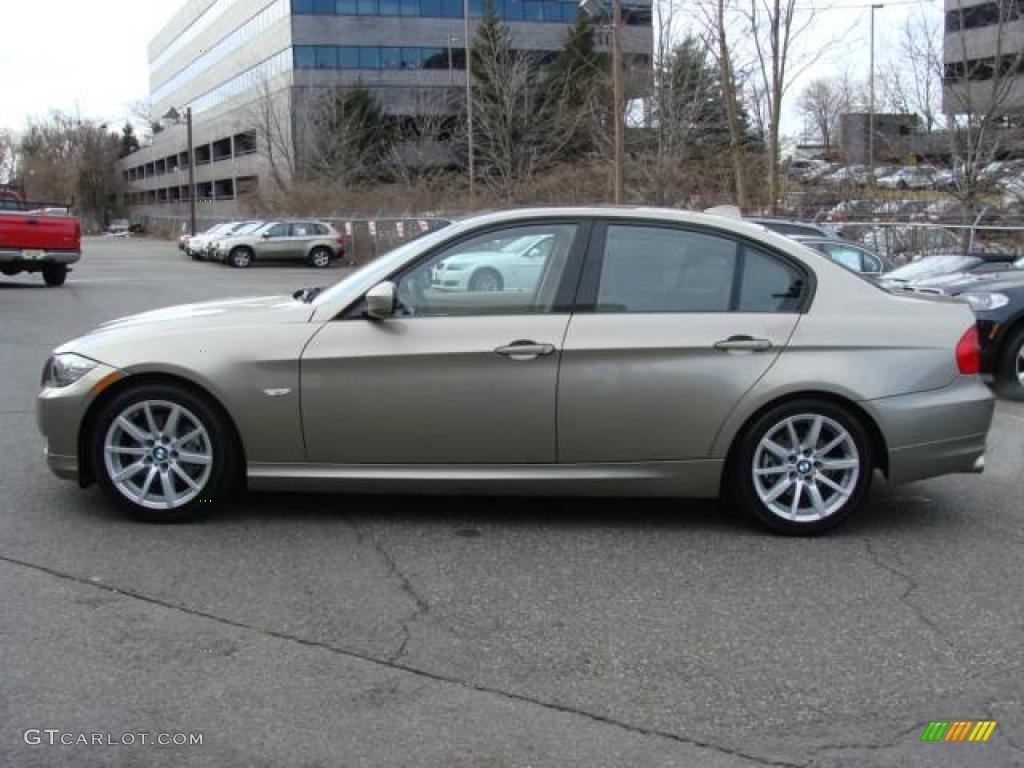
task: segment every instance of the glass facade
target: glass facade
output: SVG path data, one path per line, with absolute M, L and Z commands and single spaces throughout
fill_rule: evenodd
M 228 8 L 237 0 L 216 0 L 179 35 L 175 38 L 156 56 L 150 61 L 150 69 L 151 73 L 166 63 L 170 58 L 183 49 L 197 36 L 211 25 Z
M 461 19 L 464 14 L 464 0 L 292 0 L 293 13 L 300 15 L 400 16 Z M 553 23 L 570 23 L 575 21 L 580 10 L 577 2 L 565 2 L 561 0 L 492 0 L 492 6 L 497 16 L 503 20 Z M 623 8 L 624 23 L 632 25 L 651 26 L 651 6 L 627 4 Z M 471 18 L 482 18 L 485 0 L 469 0 L 469 10 Z
M 196 115 L 219 105 L 292 69 L 293 65 L 293 53 L 291 47 L 282 50 L 242 73 L 198 97 L 188 104 Z
M 1024 18 L 1024 0 L 1001 0 L 1001 3 L 993 2 L 983 3 L 948 11 L 945 15 L 945 31 L 947 35 L 955 33 L 961 29 L 971 29 L 1008 23 L 1019 19 Z
M 273 0 L 269 4 L 232 32 L 217 42 L 208 50 L 203 52 L 200 57 L 160 84 L 152 89 L 151 98 L 154 103 L 159 103 L 180 87 L 230 55 L 265 32 L 275 24 L 289 17 L 289 0 Z
M 294 47 L 294 69 L 299 70 L 332 69 L 373 70 L 402 70 L 449 69 L 449 49 L 445 47 L 403 46 L 317 46 L 301 45 Z M 451 66 L 455 69 L 464 69 L 466 64 L 463 47 L 452 47 L 451 52 Z

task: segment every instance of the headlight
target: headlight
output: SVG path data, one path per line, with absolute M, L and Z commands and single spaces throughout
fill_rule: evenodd
M 1005 294 L 999 293 L 991 292 L 989 293 L 964 293 L 960 294 L 970 305 L 973 310 L 978 311 L 988 311 L 1000 308 L 1006 306 L 1010 300 Z
M 43 372 L 43 386 L 60 387 L 66 387 L 77 381 L 96 367 L 98 363 L 89 359 L 73 353 L 62 353 L 54 356 L 48 360 Z
M 442 265 L 443 269 L 447 271 L 459 271 L 467 269 L 467 265 L 463 263 L 453 263 L 447 262 Z

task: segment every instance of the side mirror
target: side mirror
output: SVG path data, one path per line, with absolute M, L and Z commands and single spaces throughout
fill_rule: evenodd
M 394 315 L 396 302 L 396 285 L 392 282 L 386 281 L 376 285 L 366 293 L 367 313 L 369 317 L 380 320 L 386 319 Z

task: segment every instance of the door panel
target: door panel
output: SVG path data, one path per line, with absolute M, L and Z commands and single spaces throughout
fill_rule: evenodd
M 554 463 L 555 459 L 555 404 L 560 347 L 568 322 L 568 314 L 523 316 L 394 318 L 383 322 L 350 320 L 327 323 L 306 348 L 301 363 L 303 421 L 308 459 L 317 463 L 422 464 Z M 494 351 L 519 340 L 554 346 L 552 353 L 533 356 L 499 354 Z
M 717 431 L 733 407 L 774 362 L 795 327 L 799 315 L 767 313 L 577 314 L 572 319 L 563 349 L 558 396 L 559 462 L 678 460 L 708 458 Z M 771 342 L 770 350 L 732 350 L 715 348 L 715 343 L 740 335 Z

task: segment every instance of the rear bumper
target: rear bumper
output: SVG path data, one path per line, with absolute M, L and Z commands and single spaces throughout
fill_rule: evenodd
M 941 389 L 879 399 L 862 403 L 871 413 L 881 430 L 888 449 L 888 474 L 890 482 L 901 483 L 945 474 L 979 472 L 983 470 L 987 435 L 993 416 L 995 400 L 989 388 L 976 376 L 961 376 L 951 385 Z
M 80 251 L 42 250 L 39 258 L 26 259 L 22 249 L 0 249 L 0 264 L 9 264 L 14 263 L 23 268 L 29 268 L 34 265 L 51 263 L 64 264 L 70 264 L 79 261 L 81 257 Z

